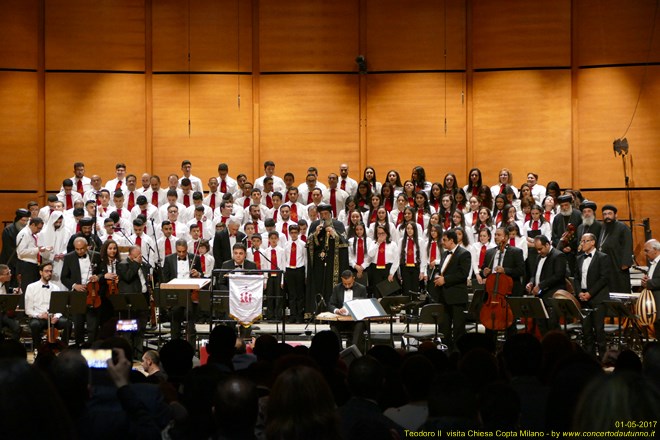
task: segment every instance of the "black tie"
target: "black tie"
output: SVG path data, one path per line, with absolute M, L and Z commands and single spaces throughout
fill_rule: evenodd
M 87 258 L 87 254 L 83 254 L 85 255 L 78 255 L 78 258 L 81 259 L 85 259 Z
M 186 261 L 186 258 L 178 258 L 178 261 Z
M 586 258 L 592 258 L 592 254 L 586 254 L 586 256 L 585 254 Z
M 49 289 L 50 287 L 50 285 L 42 285 L 42 288 L 46 288 Z

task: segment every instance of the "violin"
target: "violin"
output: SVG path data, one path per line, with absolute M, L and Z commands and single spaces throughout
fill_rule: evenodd
M 116 275 L 111 279 L 106 280 L 108 287 L 107 297 L 108 296 L 110 296 L 119 294 L 118 283 L 118 278 L 115 273 L 114 270 L 114 261 L 111 266 L 112 268 L 112 272 L 110 272 Z
M 575 235 L 576 231 L 576 226 L 571 223 L 569 223 L 566 228 L 566 231 L 562 235 L 558 243 L 557 248 L 561 250 L 569 245 L 569 244 L 573 239 Z
M 513 279 L 507 275 L 493 272 L 488 275 L 485 286 L 486 292 L 486 296 L 480 312 L 480 321 L 487 329 L 497 331 L 505 330 L 513 324 L 514 320 L 513 313 L 507 303 L 506 297 L 512 293 L 513 283 Z M 504 253 L 506 246 L 501 246 L 498 266 L 501 266 Z
M 101 298 L 99 294 L 99 282 L 88 282 L 86 286 L 87 292 L 87 297 L 86 302 L 87 306 L 97 308 L 101 306 Z

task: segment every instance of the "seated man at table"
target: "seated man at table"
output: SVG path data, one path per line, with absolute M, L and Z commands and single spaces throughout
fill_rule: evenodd
M 341 283 L 337 284 L 333 289 L 329 300 L 328 311 L 337 315 L 348 316 L 349 313 L 345 306 L 345 303 L 354 299 L 367 299 L 366 287 L 356 282 L 352 270 L 344 270 L 341 275 Z M 364 333 L 365 329 L 365 325 L 364 321 L 332 321 L 330 324 L 330 329 L 335 332 L 341 341 L 341 333 L 353 332 L 350 342 L 358 347 L 363 353 L 366 352 Z

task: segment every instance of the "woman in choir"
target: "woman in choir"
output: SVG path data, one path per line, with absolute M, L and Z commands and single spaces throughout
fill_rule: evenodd
M 364 223 L 368 226 L 375 222 L 377 214 L 378 209 L 382 204 L 382 197 L 378 194 L 373 194 L 371 198 L 370 202 L 368 206 L 368 210 L 363 214 L 364 218 Z
M 428 258 L 428 266 L 427 273 L 429 274 L 440 263 L 442 251 L 443 250 L 442 243 L 442 228 L 440 224 L 435 224 L 430 226 L 429 227 L 429 237 L 427 241 L 426 247 Z
M 414 207 L 415 187 L 414 183 L 410 180 L 406 180 L 403 186 L 403 190 L 402 194 L 405 195 L 406 198 L 409 206 Z
M 456 192 L 454 198 L 454 202 L 455 208 L 461 211 L 461 212 L 465 212 L 466 211 L 467 203 L 467 198 L 465 192 L 462 188 L 459 188 Z
M 442 234 L 442 226 L 440 217 L 439 213 L 433 213 L 429 218 L 428 226 L 425 234 L 427 242 L 429 239 L 430 241 L 430 236 L 432 232 L 432 226 L 436 225 L 440 226 L 439 227 Z
M 403 186 L 400 175 L 399 175 L 398 171 L 394 170 L 390 170 L 387 174 L 387 181 L 391 184 L 394 189 L 394 196 L 396 197 L 399 193 L 403 191 Z
M 451 224 L 450 228 L 453 228 L 460 227 L 465 230 L 466 228 L 465 219 L 463 214 L 460 210 L 456 209 L 452 212 L 451 219 Z
M 474 227 L 476 225 L 478 218 L 478 212 L 481 206 L 481 202 L 477 196 L 471 196 L 469 200 L 469 211 L 464 215 L 465 219 L 465 224 L 470 227 Z
M 530 185 L 526 182 L 521 185 L 520 190 L 520 199 L 522 199 L 526 197 L 531 197 L 533 198 Z M 513 187 L 513 188 L 515 192 L 515 187 Z
M 554 200 L 552 196 L 547 196 L 542 200 L 541 205 L 543 208 L 543 216 L 548 223 L 552 224 L 556 213 L 556 205 Z
M 382 184 L 381 193 L 381 197 L 383 206 L 385 207 L 388 213 L 391 212 L 394 207 L 395 203 L 395 192 L 393 187 L 390 182 L 386 182 Z
M 470 247 L 470 251 L 472 255 L 471 266 L 472 264 L 472 272 L 474 276 L 474 280 L 478 284 L 484 285 L 485 279 L 480 276 L 480 269 L 484 262 L 487 250 L 496 247 L 492 240 L 492 233 L 490 229 L 484 228 L 479 231 L 478 237 L 478 241 L 475 241 Z
M 545 196 L 550 196 L 554 199 L 555 203 L 556 206 L 558 197 L 561 195 L 561 189 L 559 184 L 555 181 L 549 181 L 546 187 L 546 191 Z
M 363 223 L 363 217 L 361 212 L 357 210 L 352 210 L 349 215 L 349 222 L 347 226 L 347 237 L 352 237 L 355 233 L 355 228 L 358 224 Z
M 364 223 L 359 223 L 355 228 L 355 233 L 353 237 L 349 238 L 348 242 L 349 252 L 349 263 L 351 270 L 355 273 L 356 281 L 357 282 L 365 286 L 369 286 L 368 279 L 370 260 L 368 250 L 374 245 L 374 241 L 367 237 Z
M 513 205 L 508 204 L 504 206 L 503 211 L 503 219 L 501 223 L 500 222 L 500 227 L 506 227 L 513 223 L 517 224 L 519 229 L 523 228 L 522 227 L 522 223 L 518 219 L 518 212 Z
M 527 261 L 528 255 L 528 248 L 526 238 L 522 236 L 519 227 L 517 223 L 514 222 L 505 227 L 509 238 L 509 245 L 521 249 L 523 252 L 523 258 Z
M 499 173 L 498 184 L 491 187 L 490 190 L 492 198 L 496 197 L 499 194 L 504 192 L 506 185 L 509 185 L 513 187 L 517 197 L 519 197 L 518 190 L 514 187 L 512 174 L 510 170 L 506 168 L 502 168 Z
M 416 211 L 415 220 L 417 224 L 421 226 L 423 232 L 426 228 L 431 214 L 431 212 L 428 201 L 426 191 L 419 191 L 415 196 L 415 207 Z
M 121 257 L 118 245 L 116 241 L 109 239 L 104 242 L 100 249 L 101 267 L 101 279 L 99 285 L 99 294 L 102 300 L 99 315 L 99 321 L 102 329 L 104 323 L 111 319 L 114 313 L 114 309 L 109 299 L 110 294 L 118 294 L 118 288 L 119 278 L 117 274 L 117 266 L 121 261 Z
M 376 216 L 376 220 L 370 224 L 367 228 L 367 236 L 374 240 L 376 239 L 375 232 L 377 226 L 381 226 L 387 228 L 390 234 L 390 237 L 394 240 L 397 236 L 396 228 L 391 222 L 388 214 L 384 207 L 382 206 L 378 208 Z
M 473 232 L 475 235 L 478 234 L 481 229 L 489 229 L 491 232 L 491 238 L 495 228 L 491 214 L 490 210 L 486 207 L 482 206 L 479 210 L 477 223 L 474 225 Z M 475 242 L 477 239 L 475 236 Z
M 495 204 L 493 212 L 494 223 L 496 227 L 502 222 L 503 218 L 503 209 L 506 204 L 507 200 L 505 194 L 498 194 L 495 199 Z
M 452 229 L 456 232 L 457 236 L 458 244 L 462 247 L 466 249 L 468 249 L 470 243 L 466 233 L 465 229 L 461 227 L 455 227 Z
M 522 236 L 525 238 L 528 251 L 527 265 L 528 273 L 531 273 L 530 269 L 536 267 L 538 254 L 534 245 L 534 238 L 540 235 L 545 235 L 551 241 L 551 223 L 545 220 L 543 213 L 543 209 L 537 205 L 533 205 L 530 212 L 531 216 L 530 221 L 524 223 L 521 232 Z
M 418 229 L 418 236 L 421 236 L 423 232 L 420 225 L 416 223 L 416 210 L 411 207 L 405 207 L 404 210 L 403 219 L 403 223 L 396 228 L 396 236 L 392 232 L 392 239 L 395 239 L 404 235 L 405 235 L 405 225 L 407 222 L 411 222 L 415 223 Z
M 427 260 L 424 240 L 417 235 L 418 230 L 412 222 L 405 225 L 405 233 L 400 242 L 400 271 L 402 283 L 402 291 L 403 295 L 407 295 L 411 292 L 420 292 L 420 281 L 424 280 L 426 274 Z
M 355 201 L 358 207 L 362 209 L 368 209 L 371 199 L 372 194 L 371 187 L 368 181 L 364 181 L 359 182 L 355 198 Z
M 355 200 L 354 196 L 348 196 L 345 201 L 345 206 L 343 210 L 338 213 L 337 220 L 338 220 L 347 227 L 349 226 L 350 214 L 353 210 L 355 210 L 357 206 Z
M 441 200 L 443 193 L 443 189 L 440 183 L 432 183 L 429 199 L 429 205 L 433 212 L 439 212 L 441 204 Z
M 445 176 L 443 182 L 443 192 L 446 194 L 450 194 L 454 196 L 459 186 L 455 173 L 448 172 Z
M 450 194 L 443 194 L 441 201 L 441 205 L 439 213 L 440 215 L 441 221 L 443 225 L 443 229 L 446 230 L 451 228 L 451 214 L 454 210 L 453 201 L 453 196 Z
M 463 189 L 466 195 L 474 196 L 478 195 L 480 187 L 483 185 L 482 174 L 479 168 L 472 168 L 468 175 L 468 184 L 463 187 Z
M 493 197 L 489 188 L 485 185 L 483 185 L 480 190 L 479 193 L 478 197 L 481 203 L 482 208 L 483 207 L 487 207 L 488 209 L 492 209 L 493 205 Z
M 504 193 L 506 197 L 507 203 L 508 204 L 513 205 L 519 212 L 520 210 L 520 204 L 521 202 L 517 197 L 511 186 L 507 186 L 505 189 Z
M 369 166 L 365 168 L 363 175 L 363 180 L 369 183 L 371 191 L 371 193 L 379 194 L 381 189 L 381 183 L 377 181 L 375 169 Z
M 388 229 L 378 226 L 376 229 L 376 243 L 367 251 L 371 262 L 371 271 L 369 278 L 371 286 L 375 287 L 382 281 L 387 280 L 392 283 L 399 267 L 400 256 L 397 243 L 391 240 Z
M 426 176 L 424 168 L 421 166 L 415 166 L 412 170 L 411 174 L 411 178 L 410 180 L 414 183 L 415 187 L 415 192 L 424 191 L 428 195 L 430 191 L 431 183 L 426 180 Z
M 523 224 L 531 219 L 531 208 L 535 205 L 535 201 L 531 196 L 526 198 L 522 199 L 520 203 L 521 207 L 521 211 L 519 212 L 519 216 L 518 218 Z
M 396 206 L 390 213 L 390 218 L 395 227 L 399 227 L 403 223 L 404 219 L 403 220 L 404 211 L 405 207 L 409 206 L 408 204 L 407 197 L 402 193 L 397 196 L 396 201 Z

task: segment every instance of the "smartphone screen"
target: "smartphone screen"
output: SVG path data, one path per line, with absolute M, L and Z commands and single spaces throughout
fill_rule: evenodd
M 90 368 L 103 369 L 107 368 L 107 360 L 112 357 L 112 349 L 82 349 L 81 353 L 86 360 L 88 365 Z
M 117 323 L 116 327 L 116 331 L 121 332 L 134 332 L 138 331 L 138 324 L 137 319 L 132 319 L 128 320 L 118 320 Z

